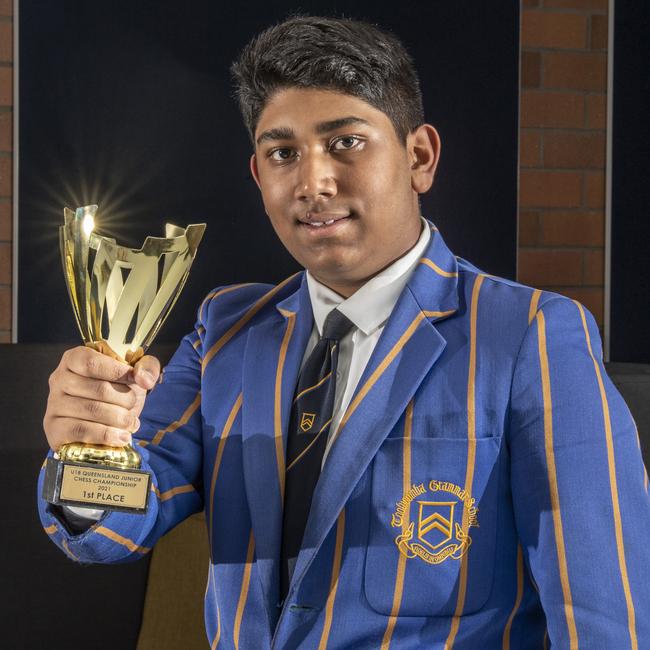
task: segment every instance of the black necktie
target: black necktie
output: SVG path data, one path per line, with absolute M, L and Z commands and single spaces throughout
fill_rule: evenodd
M 281 599 L 286 597 L 293 568 L 300 549 L 315 487 L 319 477 L 333 412 L 339 341 L 355 325 L 340 312 L 335 309 L 328 314 L 323 327 L 323 334 L 306 361 L 301 371 L 292 407 L 287 446 L 284 512 L 283 519 Z

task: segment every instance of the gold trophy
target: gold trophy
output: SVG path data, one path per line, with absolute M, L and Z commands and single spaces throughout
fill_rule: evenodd
M 141 249 L 133 249 L 117 245 L 114 239 L 102 236 L 94 232 L 97 204 L 71 210 L 64 208 L 65 223 L 60 229 L 60 249 L 66 283 L 76 319 L 85 345 L 133 366 L 144 355 L 177 299 L 186 281 L 206 224 L 193 224 L 184 229 L 167 223 L 164 237 L 147 237 Z M 141 457 L 132 446 L 118 447 L 80 443 L 69 443 L 61 447 L 56 455 L 47 459 L 43 496 L 50 503 L 145 513 L 151 488 L 151 475 L 140 468 Z

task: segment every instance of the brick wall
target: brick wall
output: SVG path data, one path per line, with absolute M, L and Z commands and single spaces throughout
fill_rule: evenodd
M 11 276 L 12 206 L 12 119 L 13 81 L 12 77 L 13 41 L 12 0 L 0 0 L 0 342 L 9 342 L 11 338 Z
M 559 292 L 581 301 L 593 313 L 602 330 L 604 297 L 603 293 L 605 185 L 608 0 L 522 0 L 521 63 L 519 242 L 518 279 L 523 283 Z

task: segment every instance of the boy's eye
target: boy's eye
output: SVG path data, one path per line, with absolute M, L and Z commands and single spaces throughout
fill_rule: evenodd
M 334 140 L 331 145 L 331 149 L 340 151 L 352 149 L 359 145 L 363 143 L 363 142 L 359 137 L 355 136 L 344 136 Z
M 285 161 L 290 160 L 293 155 L 292 149 L 287 148 L 279 148 L 274 150 L 269 153 L 269 157 L 273 160 L 278 161 Z

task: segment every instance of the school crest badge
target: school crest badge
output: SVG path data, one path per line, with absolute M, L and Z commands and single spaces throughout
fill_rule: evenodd
M 312 427 L 314 423 L 316 415 L 315 413 L 309 413 L 303 412 L 302 414 L 300 426 L 303 432 L 308 432 Z
M 475 505 L 475 499 L 459 486 L 449 482 L 431 480 L 428 484 L 422 483 L 411 487 L 396 504 L 396 508 L 392 515 L 391 526 L 402 531 L 394 540 L 400 552 L 407 558 L 417 557 L 430 564 L 439 564 L 449 558 L 459 560 L 468 550 L 472 542 L 468 533 L 469 527 L 478 526 L 478 509 Z M 444 495 L 444 500 L 433 499 Z
M 453 516 L 456 502 L 438 502 L 418 501 L 419 508 L 418 521 L 418 539 L 433 552 L 438 548 L 451 540 L 453 535 Z

